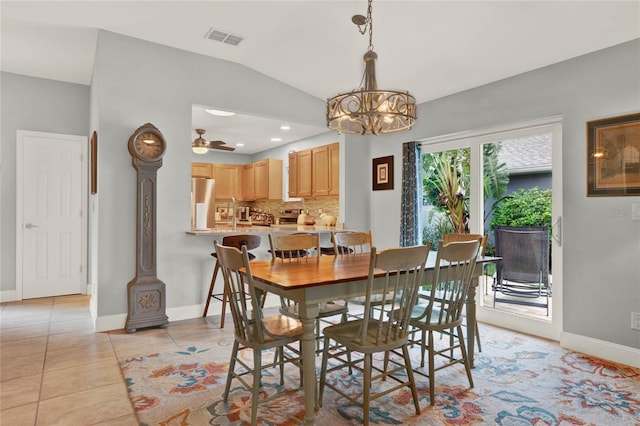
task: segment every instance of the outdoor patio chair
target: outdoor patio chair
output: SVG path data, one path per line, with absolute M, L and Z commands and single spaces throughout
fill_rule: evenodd
M 494 292 L 493 307 L 498 302 L 541 307 L 546 308 L 546 314 L 549 315 L 549 299 L 551 295 L 551 284 L 549 276 L 549 230 L 547 226 L 525 226 L 521 227 L 501 226 L 495 226 L 495 238 L 496 256 L 503 258 L 497 264 L 496 277 L 493 287 Z M 508 297 L 498 297 L 499 293 Z M 543 302 L 538 301 L 542 298 Z

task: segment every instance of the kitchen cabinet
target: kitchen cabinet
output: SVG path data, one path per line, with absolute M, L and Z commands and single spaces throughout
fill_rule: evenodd
M 238 200 L 243 200 L 243 188 L 242 184 L 243 180 L 243 166 L 239 165 L 214 163 L 212 169 L 212 176 L 216 181 L 216 199 L 229 199 L 234 196 Z
M 339 195 L 339 143 L 335 143 L 312 149 L 312 195 L 316 196 Z
M 192 177 L 205 178 L 212 178 L 212 163 L 202 163 L 192 162 Z
M 309 149 L 292 153 L 289 154 L 289 197 L 308 197 L 312 196 L 312 150 Z
M 329 191 L 329 195 L 339 195 L 339 171 L 340 173 L 339 164 L 339 143 L 333 143 L 328 146 L 329 154 L 329 178 L 330 184 Z
M 272 159 L 266 159 L 257 162 L 248 164 L 243 166 L 243 195 L 245 200 L 276 199 L 282 199 L 282 160 Z

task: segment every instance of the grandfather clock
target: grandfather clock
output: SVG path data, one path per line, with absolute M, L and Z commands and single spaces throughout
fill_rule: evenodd
M 166 149 L 166 143 L 160 131 L 152 123 L 147 123 L 137 129 L 130 137 L 128 143 L 128 149 L 132 159 L 132 165 L 137 170 L 136 247 L 136 276 L 127 284 L 128 298 L 128 315 L 125 328 L 130 334 L 141 328 L 155 326 L 166 327 L 168 323 L 168 318 L 165 312 L 166 308 L 166 284 L 157 278 L 156 265 L 156 223 L 157 171 L 162 165 L 162 158 Z

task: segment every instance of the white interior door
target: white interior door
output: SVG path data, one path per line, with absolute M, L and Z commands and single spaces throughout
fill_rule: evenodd
M 87 245 L 83 243 L 85 218 L 86 180 L 85 165 L 87 141 L 85 137 L 34 132 L 19 131 L 17 145 L 17 268 L 17 296 L 23 299 L 80 293 L 84 291 L 84 259 L 83 250 Z

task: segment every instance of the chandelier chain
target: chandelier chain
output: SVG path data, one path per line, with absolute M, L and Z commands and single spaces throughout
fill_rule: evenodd
M 372 37 L 373 37 L 373 29 L 372 8 L 372 0 L 368 0 L 367 21 L 369 28 L 369 44 L 368 49 L 369 51 L 373 51 Z

